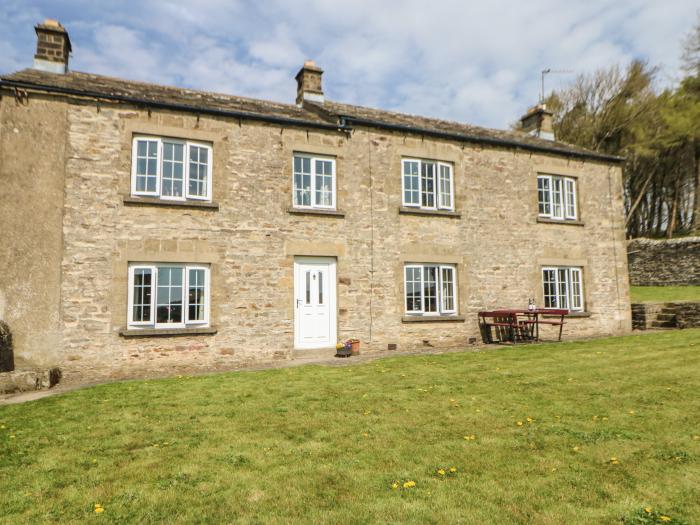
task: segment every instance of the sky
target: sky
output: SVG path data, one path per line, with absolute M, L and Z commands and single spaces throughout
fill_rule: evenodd
M 47 18 L 58 19 L 69 32 L 73 50 L 69 65 L 72 70 L 292 103 L 296 93 L 295 74 L 307 58 L 324 69 L 323 84 L 326 97 L 333 100 L 505 129 L 539 99 L 541 69 L 573 71 L 547 76 L 546 91 L 564 86 L 579 74 L 640 58 L 660 67 L 658 82 L 661 87 L 678 82 L 682 39 L 698 19 L 698 0 L 428 0 L 201 0 L 186 2 L 159 0 L 84 1 L 0 0 L 0 74 L 31 67 L 36 41 L 33 25 Z

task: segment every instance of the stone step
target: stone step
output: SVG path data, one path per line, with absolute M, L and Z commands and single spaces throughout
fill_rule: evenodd
M 674 313 L 661 313 L 656 315 L 656 320 L 661 321 L 675 321 L 678 314 Z
M 652 321 L 651 326 L 654 328 L 673 328 L 677 327 L 677 323 L 674 321 Z

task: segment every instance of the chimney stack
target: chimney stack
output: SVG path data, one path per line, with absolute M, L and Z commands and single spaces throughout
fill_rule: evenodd
M 549 140 L 555 140 L 553 125 L 553 113 L 548 111 L 545 104 L 539 104 L 531 108 L 520 119 L 522 131 L 534 136 Z
M 57 20 L 47 19 L 43 22 L 35 26 L 35 31 L 37 35 L 37 44 L 36 53 L 34 57 L 34 69 L 56 73 L 65 74 L 68 70 L 69 55 L 72 50 L 69 36 L 66 30 Z
M 306 101 L 320 103 L 324 103 L 324 97 L 321 78 L 324 70 L 316 66 L 314 60 L 307 60 L 299 71 L 296 76 L 297 86 L 297 91 L 296 104 L 301 105 Z

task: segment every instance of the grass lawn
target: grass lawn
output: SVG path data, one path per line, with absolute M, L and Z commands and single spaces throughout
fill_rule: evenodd
M 662 515 L 672 518 L 668 523 L 698 523 L 700 508 L 700 330 L 683 330 L 582 342 L 524 346 L 433 356 L 401 357 L 342 367 L 313 366 L 103 385 L 22 405 L 0 406 L 0 521 L 7 523 L 421 523 L 549 524 L 660 523 Z
M 648 302 L 664 302 L 687 301 L 695 301 L 700 302 L 700 286 L 631 286 L 630 292 L 631 296 L 631 302 L 635 303 Z

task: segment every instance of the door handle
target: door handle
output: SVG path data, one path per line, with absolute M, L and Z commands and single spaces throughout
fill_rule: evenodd
M 296 307 L 298 308 L 301 301 L 301 299 L 297 299 L 296 302 Z

